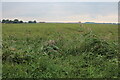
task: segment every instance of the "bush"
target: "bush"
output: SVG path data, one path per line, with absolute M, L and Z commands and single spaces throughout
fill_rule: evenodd
M 59 51 L 60 51 L 58 47 L 56 46 L 56 42 L 54 40 L 50 40 L 46 42 L 45 42 L 41 48 L 42 52 L 46 55 L 51 55 L 55 56 L 60 54 Z
M 101 55 L 105 55 L 110 58 L 113 57 L 117 56 L 118 52 L 116 51 L 118 50 L 117 45 L 116 45 L 113 43 L 111 43 L 99 38 L 94 34 L 92 32 L 88 32 L 90 33 L 84 34 L 85 40 L 85 52 L 91 52 L 95 54 L 93 55 L 98 55 L 96 54 Z

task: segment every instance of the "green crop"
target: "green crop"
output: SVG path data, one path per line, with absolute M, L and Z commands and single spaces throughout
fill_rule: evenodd
M 84 24 L 80 28 L 79 24 L 73 24 L 51 23 L 38 23 L 36 24 L 3 24 L 2 29 L 3 27 L 3 47 L 2 45 L 3 51 L 2 57 L 3 65 L 3 70 L 2 77 L 5 78 L 118 78 L 118 56 L 116 55 L 119 55 L 118 50 L 118 27 L 117 25 L 107 24 Z

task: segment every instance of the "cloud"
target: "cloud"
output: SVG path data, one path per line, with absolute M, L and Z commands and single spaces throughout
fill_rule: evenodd
M 44 20 L 45 21 L 81 21 L 95 21 L 112 22 L 117 22 L 117 15 L 118 12 L 117 5 L 118 7 L 117 3 L 106 2 L 102 3 L 94 2 L 90 3 L 86 2 L 73 2 L 75 3 L 67 2 L 62 2 L 64 3 L 56 2 L 50 2 L 52 3 L 46 2 L 15 2 L 4 2 L 3 5 L 3 18 L 8 18 L 12 19 L 17 18 L 25 20 L 25 21 L 28 20 L 36 19 L 38 21 Z

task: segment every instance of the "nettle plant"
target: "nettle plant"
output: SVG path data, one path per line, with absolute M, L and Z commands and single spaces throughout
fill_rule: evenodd
M 118 52 L 118 48 L 117 47 L 119 46 L 114 43 L 107 42 L 106 40 L 101 39 L 97 36 L 91 32 L 87 32 L 89 33 L 84 34 L 85 40 L 85 52 L 90 52 L 100 55 L 104 55 L 108 57 L 109 58 L 117 56 Z
M 45 42 L 41 48 L 41 49 L 45 56 L 46 55 L 55 55 L 59 54 L 59 49 L 56 45 L 55 46 L 56 42 L 55 40 L 50 40 L 46 42 Z

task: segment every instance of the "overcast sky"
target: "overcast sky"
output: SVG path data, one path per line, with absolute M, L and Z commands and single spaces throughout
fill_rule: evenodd
M 3 2 L 118 2 L 120 0 L 0 0 Z
M 75 22 L 79 21 L 86 22 L 92 21 L 90 22 L 118 22 L 118 3 L 116 2 L 2 2 L 2 18 L 5 19 L 16 19 L 14 18 L 20 19 L 26 21 L 30 20 L 45 21 L 51 21 L 56 22 L 56 21 L 68 22 L 75 21 Z

